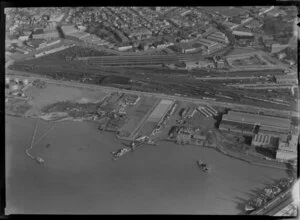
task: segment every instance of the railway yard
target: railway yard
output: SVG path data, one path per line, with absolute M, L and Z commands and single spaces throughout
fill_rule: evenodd
M 175 32 L 177 37 L 170 43 L 167 39 L 169 35 L 161 37 L 159 31 L 153 36 L 143 38 L 153 32 L 122 34 L 118 29 L 101 24 L 88 26 L 88 30 L 94 34 L 83 32 L 84 26 L 57 26 L 61 31 L 65 30 L 67 37 L 60 37 L 58 45 L 52 42 L 49 47 L 44 46 L 29 50 L 27 45 L 23 55 L 11 53 L 7 57 L 5 78 L 5 112 L 9 115 L 42 119 L 47 121 L 60 122 L 65 120 L 88 121 L 96 125 L 99 132 L 111 132 L 126 146 L 112 152 L 114 160 L 126 154 L 145 144 L 156 146 L 165 141 L 173 142 L 179 145 L 188 145 L 213 148 L 226 155 L 253 164 L 291 170 L 286 166 L 297 163 L 297 148 L 295 144 L 299 139 L 299 90 L 297 76 L 297 65 L 290 59 L 281 57 L 290 57 L 287 50 L 281 53 L 271 52 L 277 46 L 267 47 L 268 42 L 263 31 L 253 28 L 243 32 L 243 28 L 251 21 L 252 17 L 238 24 L 232 23 L 230 27 L 222 20 L 231 16 L 223 16 L 210 10 L 190 9 L 195 13 L 200 10 L 206 20 L 204 29 L 189 33 L 187 30 Z M 181 25 L 166 12 L 164 23 L 164 31 L 176 30 Z M 259 22 L 263 21 L 265 15 L 275 8 L 259 9 L 258 14 L 254 16 L 253 10 L 248 16 L 256 17 Z M 252 46 L 244 48 L 236 45 L 239 40 L 250 41 Z M 108 9 L 109 19 L 115 13 L 115 9 Z M 148 20 L 161 18 L 163 13 L 157 11 L 158 15 Z M 195 42 L 202 42 L 202 46 L 191 48 Z M 114 35 L 107 34 L 114 29 Z M 89 41 L 81 36 L 89 36 Z M 65 17 L 73 16 L 64 14 L 63 24 Z M 146 44 L 151 38 L 153 43 Z M 32 35 L 41 36 L 32 31 Z M 119 21 L 125 22 L 122 17 Z M 159 39 L 158 43 L 153 39 Z

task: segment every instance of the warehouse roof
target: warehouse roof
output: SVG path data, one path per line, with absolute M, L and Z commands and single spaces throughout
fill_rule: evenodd
M 230 111 L 229 110 L 228 114 L 223 116 L 223 120 L 238 122 L 240 122 L 248 124 L 255 124 L 267 127 L 272 127 L 276 128 L 289 129 L 290 127 L 290 123 L 291 123 L 290 119 L 275 117 L 262 115 L 256 114 L 252 114 L 240 112 Z
M 289 129 L 287 128 L 272 127 L 266 126 L 260 126 L 260 130 L 263 131 L 267 131 L 279 133 L 288 133 Z

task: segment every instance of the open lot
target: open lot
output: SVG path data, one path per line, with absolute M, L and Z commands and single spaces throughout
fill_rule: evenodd
M 240 57 L 236 57 L 228 59 L 228 61 L 229 65 L 234 67 L 249 66 L 253 66 L 266 65 L 267 63 L 261 60 L 256 54 L 252 54 L 252 55 Z
M 156 122 L 156 123 L 160 121 L 160 120 L 166 113 L 170 107 L 173 103 L 174 102 L 170 100 L 166 100 L 164 99 L 160 101 L 160 102 L 149 116 L 147 120 L 147 121 Z
M 106 95 L 106 93 L 100 91 L 94 90 L 77 88 L 46 83 L 46 88 L 42 89 L 37 88 L 32 86 L 28 88 L 24 93 L 32 99 L 27 103 L 33 106 L 27 114 L 37 115 L 40 109 L 50 104 L 61 101 L 69 101 L 83 103 L 92 102 L 96 102 L 102 100 Z
M 157 124 L 156 122 L 152 122 L 149 121 L 145 122 L 141 128 L 138 136 L 145 136 L 143 135 L 149 136 L 154 129 L 154 128 Z
M 12 114 L 23 115 L 29 111 L 32 107 L 32 106 L 25 101 L 20 99 L 8 99 L 10 100 L 6 103 L 5 104 L 5 113 L 8 114 Z
M 149 114 L 153 111 L 154 107 L 158 104 L 159 100 L 158 98 L 154 97 L 145 97 L 144 95 L 138 103 L 137 106 L 135 106 L 127 112 L 127 115 L 129 119 L 125 125 L 121 128 L 121 133 L 127 134 L 128 135 L 123 135 L 121 136 L 126 136 L 128 137 L 134 135 L 136 131 L 137 132 L 139 128 L 144 122 L 147 118 Z

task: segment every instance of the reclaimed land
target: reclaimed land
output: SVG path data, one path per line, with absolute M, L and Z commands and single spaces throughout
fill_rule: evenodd
M 133 137 L 139 130 L 143 123 L 146 119 L 145 117 L 148 117 L 148 115 L 153 109 L 156 105 L 159 100 L 155 97 L 148 97 L 144 96 L 146 97 L 142 97 L 142 100 L 136 105 L 134 110 L 130 113 L 128 115 L 130 119 L 129 120 L 121 129 L 121 133 L 125 133 L 128 132 L 128 137 Z M 125 135 L 124 135 L 125 137 L 127 136 Z

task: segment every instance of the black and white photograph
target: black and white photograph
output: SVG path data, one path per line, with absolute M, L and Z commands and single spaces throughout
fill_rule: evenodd
M 58 215 L 118 215 L 123 214 L 144 215 L 148 214 L 187 215 L 239 215 L 288 216 L 297 218 L 299 209 L 298 152 L 299 130 L 298 43 L 298 10 L 295 5 L 239 6 L 132 6 L 34 7 L 5 7 L 5 71 L 3 75 L 5 151 L 5 215 L 21 214 Z

